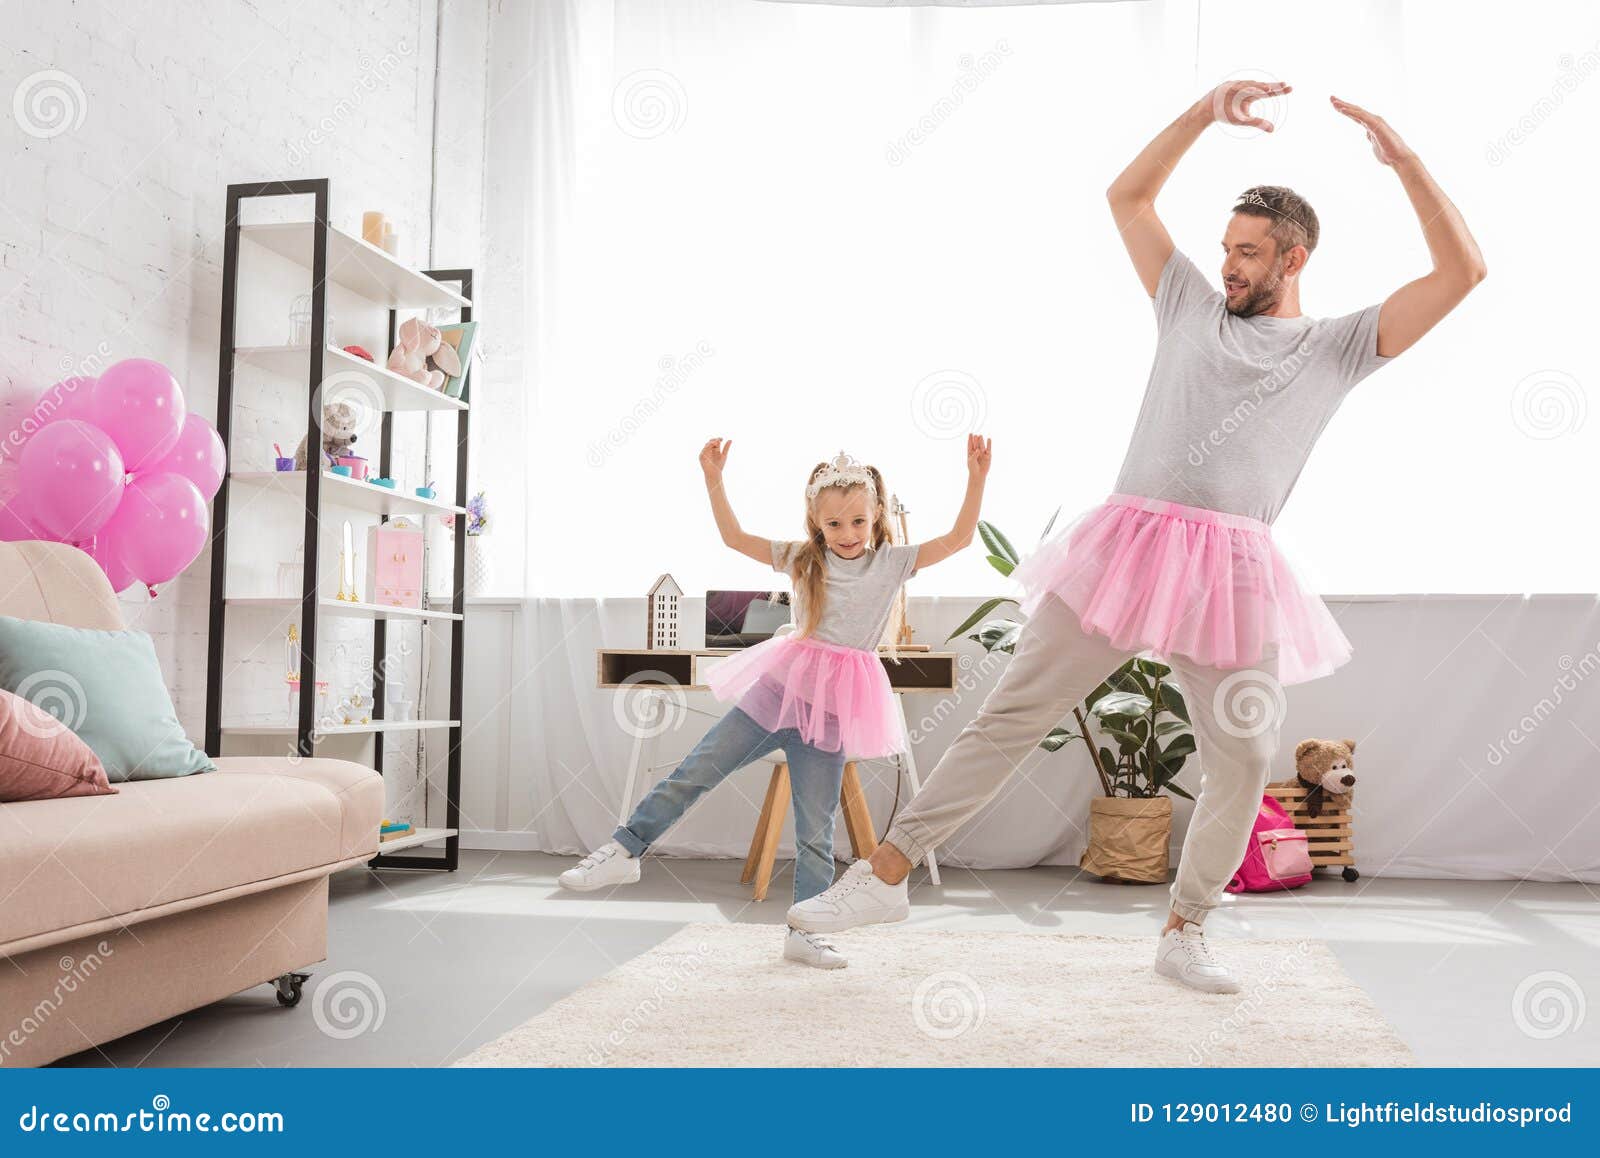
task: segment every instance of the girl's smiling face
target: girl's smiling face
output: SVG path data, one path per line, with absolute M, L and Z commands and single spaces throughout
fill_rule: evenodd
M 829 487 L 819 491 L 813 503 L 813 514 L 829 549 L 840 558 L 849 559 L 860 557 L 872 541 L 873 523 L 873 508 L 866 488 L 861 486 L 847 488 Z

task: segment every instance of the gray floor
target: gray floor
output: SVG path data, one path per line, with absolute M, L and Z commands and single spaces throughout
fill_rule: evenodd
M 791 885 L 787 870 L 761 905 L 738 882 L 740 861 L 648 859 L 643 882 L 608 895 L 564 893 L 553 878 L 570 860 L 540 854 L 468 852 L 456 875 L 351 870 L 333 878 L 329 960 L 315 968 L 300 1007 L 281 1010 L 267 986 L 255 989 L 62 1062 L 88 1066 L 293 1066 L 442 1065 L 523 1022 L 574 989 L 662 941 L 688 921 L 773 923 L 775 954 Z M 1600 1000 L 1600 909 L 1595 888 L 1572 884 L 1361 879 L 1353 884 L 1322 878 L 1296 893 L 1226 901 L 1207 926 L 1222 952 L 1228 937 L 1315 938 L 1328 942 L 1350 976 L 1364 987 L 1424 1065 L 1575 1065 L 1600 1063 L 1600 1009 L 1584 1012 L 1587 999 Z M 1016 871 L 946 870 L 941 888 L 916 875 L 911 924 L 924 928 L 1056 931 L 1154 936 L 1166 913 L 1164 888 L 1104 885 L 1067 867 Z

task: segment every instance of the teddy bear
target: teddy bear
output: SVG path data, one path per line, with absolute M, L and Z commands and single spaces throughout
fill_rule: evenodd
M 351 445 L 357 440 L 356 430 L 359 420 L 359 413 L 356 407 L 348 401 L 335 401 L 324 404 L 322 412 L 322 444 L 324 452 L 338 457 L 347 454 Z M 303 436 L 295 453 L 295 470 L 305 470 L 307 466 L 307 439 Z
M 448 377 L 460 376 L 461 370 L 459 358 L 453 346 L 443 341 L 439 330 L 420 319 L 412 318 L 402 323 L 397 332 L 397 342 L 387 361 L 387 369 L 434 390 L 442 389 Z
M 1313 818 L 1320 816 L 1329 797 L 1348 795 L 1357 781 L 1353 773 L 1353 754 L 1356 742 L 1351 738 L 1338 741 L 1308 739 L 1299 743 L 1295 749 L 1296 783 L 1307 789 L 1305 801 L 1307 814 Z

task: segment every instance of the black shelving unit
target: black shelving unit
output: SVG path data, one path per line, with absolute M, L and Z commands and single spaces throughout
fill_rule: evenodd
M 242 204 L 262 197 L 309 196 L 314 200 L 312 221 L 297 226 L 268 226 L 274 230 L 308 229 L 311 309 L 306 440 L 308 450 L 304 492 L 304 567 L 299 609 L 299 698 L 293 751 L 304 758 L 316 755 L 317 618 L 321 612 L 319 534 L 324 489 L 321 465 L 321 385 L 325 379 L 328 290 L 330 275 L 330 236 L 357 267 L 399 277 L 425 276 L 437 282 L 459 284 L 459 295 L 452 295 L 462 322 L 470 321 L 473 272 L 469 269 L 408 271 L 378 249 L 332 230 L 328 222 L 330 181 L 323 178 L 228 185 L 226 200 L 218 387 L 217 429 L 227 449 L 229 468 L 213 503 L 205 745 L 208 755 L 220 756 L 223 735 L 224 647 L 227 610 L 228 511 L 233 475 L 233 422 L 234 380 L 238 351 L 236 333 Z M 368 863 L 374 869 L 456 870 L 459 862 L 459 817 L 464 661 L 465 514 L 460 512 L 453 541 L 449 714 L 442 727 L 448 739 L 444 855 L 381 853 Z M 457 413 L 455 508 L 459 513 L 467 501 L 470 372 Z M 388 615 L 373 612 L 373 723 L 381 726 L 385 704 L 385 663 Z M 378 472 L 385 478 L 391 469 L 394 408 L 383 407 Z M 382 774 L 385 734 L 381 727 L 373 729 L 374 768 Z M 388 308 L 388 351 L 393 349 L 401 304 Z M 425 602 L 428 574 L 425 566 L 422 581 Z M 422 808 L 425 815 L 428 801 L 425 784 Z M 429 619 L 418 618 L 425 633 Z

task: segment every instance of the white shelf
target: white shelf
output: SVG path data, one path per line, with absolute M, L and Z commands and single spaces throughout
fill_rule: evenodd
M 324 386 L 334 383 L 332 391 L 324 396 L 325 403 L 347 396 L 370 409 L 395 412 L 414 411 L 457 411 L 469 409 L 466 402 L 420 384 L 389 370 L 383 365 L 368 361 L 330 345 L 324 352 Z M 304 379 L 309 372 L 310 347 L 306 345 L 237 348 L 235 359 L 279 375 Z
M 466 515 L 466 509 L 435 499 L 428 499 L 335 474 L 324 470 L 322 474 L 322 497 L 328 502 L 389 516 L 408 513 Z M 231 481 L 292 494 L 303 500 L 307 471 L 236 471 L 228 474 Z
M 414 828 L 411 833 L 388 841 L 380 841 L 378 855 L 385 855 L 396 851 L 446 839 L 457 834 L 457 830 L 448 828 L 423 828 Z
M 390 309 L 433 308 L 460 309 L 472 303 L 451 288 L 396 260 L 384 251 L 355 236 L 330 226 L 327 235 L 327 280 Z M 309 270 L 312 266 L 313 222 L 247 225 L 240 228 L 240 238 L 257 244 Z
M 332 725 L 314 730 L 312 739 L 317 740 L 325 737 L 452 728 L 459 727 L 459 720 L 416 720 L 406 721 L 376 720 L 366 724 Z M 299 729 L 293 725 L 261 724 L 224 725 L 221 730 L 224 734 L 269 736 L 276 735 L 296 735 Z
M 354 602 L 323 597 L 318 602 L 319 612 L 337 616 L 372 619 L 404 618 L 454 620 L 464 617 L 451 611 L 400 607 L 362 602 Z M 302 601 L 296 597 L 227 597 L 224 602 L 229 605 L 251 608 L 297 608 Z

